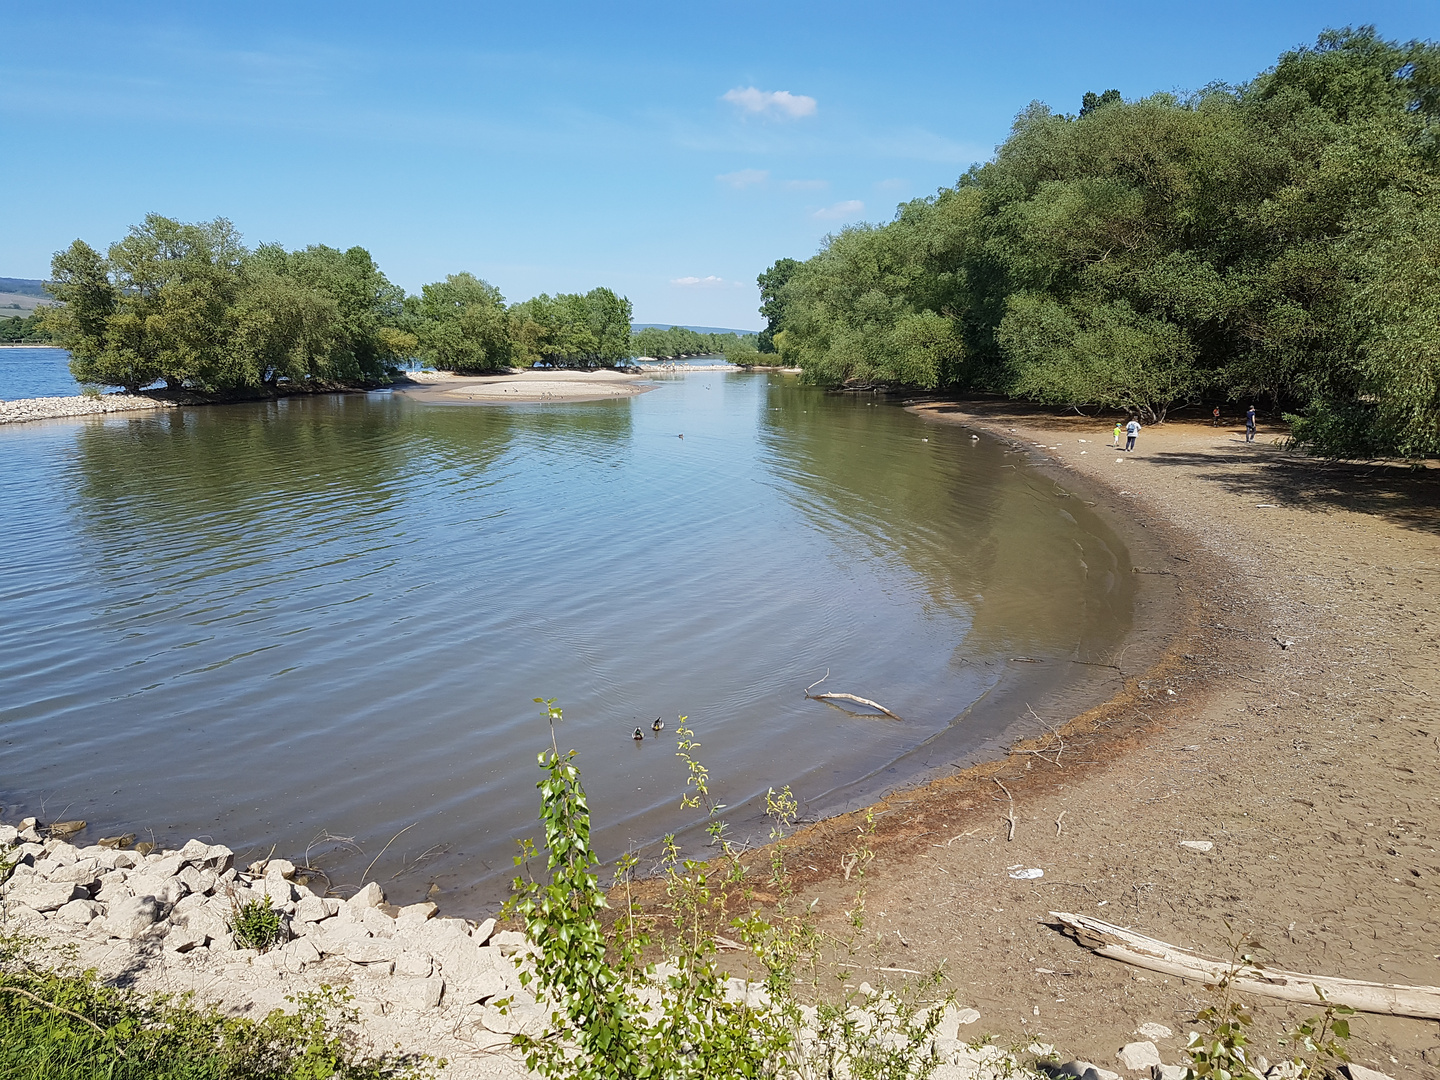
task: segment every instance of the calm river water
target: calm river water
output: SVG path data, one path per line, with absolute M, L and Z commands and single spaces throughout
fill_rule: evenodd
M 1100 657 L 1130 626 L 1132 577 L 1125 551 L 1101 521 L 999 443 L 859 397 L 825 395 L 786 376 L 706 371 L 662 378 L 656 391 L 623 401 L 519 407 L 426 405 L 384 392 L 1 427 L 0 794 L 6 812 L 90 820 L 90 836 L 131 831 L 169 843 L 202 834 L 259 858 L 270 850 L 327 867 L 336 883 L 353 883 L 395 832 L 413 823 L 373 870 L 402 903 L 437 885 L 451 910 L 484 907 L 502 892 L 517 838 L 536 833 L 536 754 L 549 740 L 536 697 L 556 697 L 566 710 L 560 745 L 578 749 L 603 855 L 642 847 L 693 819 L 677 808 L 685 777 L 671 737 L 678 714 L 689 714 L 718 794 L 743 834 L 770 786 L 792 785 L 809 815 L 838 809 L 970 753 L 1017 722 L 1027 702 L 1074 678 L 1070 658 Z M 801 696 L 829 668 L 828 687 L 880 700 L 905 722 L 856 718 Z

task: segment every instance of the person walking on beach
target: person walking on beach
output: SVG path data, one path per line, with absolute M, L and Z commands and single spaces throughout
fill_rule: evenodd
M 1256 409 L 1252 404 L 1248 410 L 1246 416 L 1246 442 L 1253 442 L 1255 437 L 1256 429 Z
M 1212 415 L 1212 427 L 1218 427 L 1220 423 L 1220 409 L 1218 405 L 1214 407 Z
M 1138 434 L 1141 430 L 1141 426 L 1138 421 L 1132 417 L 1125 426 L 1126 436 L 1126 443 L 1125 448 L 1126 452 L 1133 451 Z
M 1113 446 L 1118 449 L 1121 445 L 1122 427 L 1121 421 L 1117 420 L 1114 425 L 1113 434 Z

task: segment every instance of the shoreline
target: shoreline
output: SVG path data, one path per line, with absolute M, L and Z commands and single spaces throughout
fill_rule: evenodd
M 1058 476 L 1081 477 L 1107 494 L 1103 502 L 1170 553 L 1168 564 L 1136 568 L 1183 591 L 1190 612 L 1157 662 L 1135 669 L 1123 655 L 1124 689 L 1108 701 L 1013 745 L 1004 757 L 890 795 L 867 808 L 801 828 L 785 842 L 799 901 L 814 902 L 824 928 L 843 935 L 858 886 L 841 873 L 872 819 L 874 861 L 863 883 L 874 961 L 860 964 L 853 977 L 878 979 L 888 966 L 924 970 L 943 963 L 963 996 L 1003 1030 L 1032 1036 L 1103 1064 L 1147 1020 L 1181 1032 L 1212 999 L 1204 989 L 1098 957 L 1050 929 L 1050 910 L 1081 911 L 1211 955 L 1225 955 L 1241 933 L 1261 940 L 1266 962 L 1294 970 L 1388 982 L 1437 985 L 1440 894 L 1440 804 L 1415 765 L 1440 761 L 1435 613 L 1440 597 L 1440 490 L 1436 475 L 1321 462 L 1272 446 L 1273 433 L 1248 446 L 1237 430 L 1181 421 L 1146 429 L 1133 456 L 1109 449 L 1109 423 L 1008 402 L 931 400 L 908 406 L 934 422 L 953 422 L 1043 453 Z M 1440 1043 L 1425 1022 L 1361 1013 L 1350 1048 L 1356 1061 L 1392 1074 L 1433 1075 Z M 1316 1010 L 1247 998 L 1266 1037 Z M 1015 866 L 1044 871 L 1034 882 L 1011 879 Z M 1363 590 L 1367 603 L 1355 611 L 1338 598 Z M 1181 839 L 1212 844 L 1203 855 L 1178 846 Z M 1408 591 L 1369 594 L 1403 578 Z

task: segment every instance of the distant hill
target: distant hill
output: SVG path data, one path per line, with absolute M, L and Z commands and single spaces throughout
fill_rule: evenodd
M 749 330 L 663 323 L 632 323 L 632 332 L 637 332 L 644 329 L 653 329 L 668 330 L 675 326 L 698 333 L 707 334 L 722 334 L 751 335 L 758 334 L 758 330 Z
M 38 306 L 53 302 L 43 288 L 43 282 L 36 279 L 0 278 L 0 318 L 28 315 Z
M 47 299 L 49 295 L 44 288 L 44 281 L 37 279 L 27 279 L 0 277 L 0 293 L 7 293 L 32 296 Z

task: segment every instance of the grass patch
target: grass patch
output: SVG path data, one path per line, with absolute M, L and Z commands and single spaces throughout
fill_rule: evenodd
M 423 1080 L 444 1064 L 426 1056 L 368 1055 L 359 1045 L 356 1014 L 348 993 L 327 987 L 289 999 L 297 1008 L 292 1014 L 277 1010 L 259 1020 L 226 1016 L 213 1007 L 197 1003 L 192 996 L 147 995 L 106 986 L 93 973 L 46 968 L 31 959 L 34 940 L 0 932 L 0 1076 L 7 1080 L 389 1080 Z

